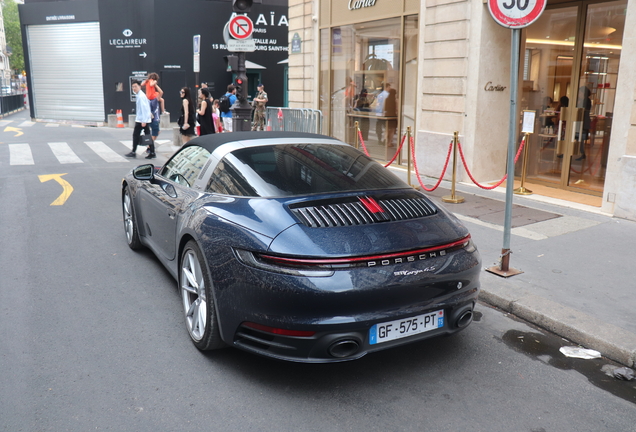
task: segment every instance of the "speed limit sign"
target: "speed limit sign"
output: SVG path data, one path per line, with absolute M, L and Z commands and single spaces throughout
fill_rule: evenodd
M 546 6 L 546 0 L 488 0 L 488 6 L 493 19 L 499 24 L 507 28 L 516 29 L 527 27 L 539 18 Z

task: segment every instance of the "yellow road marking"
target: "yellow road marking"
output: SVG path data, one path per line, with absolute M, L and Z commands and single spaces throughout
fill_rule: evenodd
M 63 205 L 67 200 L 70 196 L 74 189 L 67 181 L 61 177 L 68 174 L 64 173 L 60 174 L 40 175 L 38 177 L 42 183 L 46 182 L 50 180 L 54 180 L 60 184 L 63 188 L 62 194 L 53 202 L 49 205 L 54 206 Z
M 16 137 L 20 136 L 24 134 L 21 130 L 21 129 L 13 127 L 7 126 L 4 130 L 4 132 L 16 132 L 16 135 L 13 137 Z

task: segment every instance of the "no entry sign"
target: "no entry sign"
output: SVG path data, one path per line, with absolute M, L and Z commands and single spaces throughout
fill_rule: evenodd
M 546 6 L 546 0 L 488 0 L 488 6 L 493 19 L 499 24 L 507 28 L 516 29 L 523 28 L 531 24 L 539 18 Z
M 248 38 L 252 36 L 253 30 L 253 23 L 249 17 L 241 15 L 237 15 L 229 21 L 229 32 L 232 37 L 239 40 Z

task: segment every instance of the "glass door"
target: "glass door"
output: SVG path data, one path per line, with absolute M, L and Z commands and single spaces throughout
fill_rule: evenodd
M 585 24 L 577 80 L 575 104 L 570 110 L 572 125 L 569 129 L 569 166 L 567 182 L 568 186 L 585 191 L 602 194 L 605 178 L 610 139 L 622 40 L 627 4 L 626 0 L 608 2 L 586 5 Z
M 571 6 L 546 10 L 539 20 L 527 28 L 526 33 L 523 69 L 522 109 L 536 110 L 537 126 L 529 141 L 527 180 L 598 195 L 602 194 L 605 178 L 616 86 L 627 0 L 600 3 L 582 2 Z
M 565 135 L 567 109 L 572 91 L 572 79 L 575 62 L 575 44 L 579 6 L 545 10 L 539 20 L 527 28 L 523 61 L 522 109 L 536 111 L 535 133 L 529 136 L 528 149 L 527 180 L 546 184 L 558 187 L 561 183 L 563 168 L 563 142 Z M 516 164 L 517 174 L 521 175 L 520 164 Z

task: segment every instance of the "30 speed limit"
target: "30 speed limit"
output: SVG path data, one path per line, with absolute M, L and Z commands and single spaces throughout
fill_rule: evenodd
M 499 24 L 507 28 L 522 28 L 528 26 L 539 18 L 546 6 L 546 0 L 488 0 L 488 4 L 490 12 L 493 18 Z

